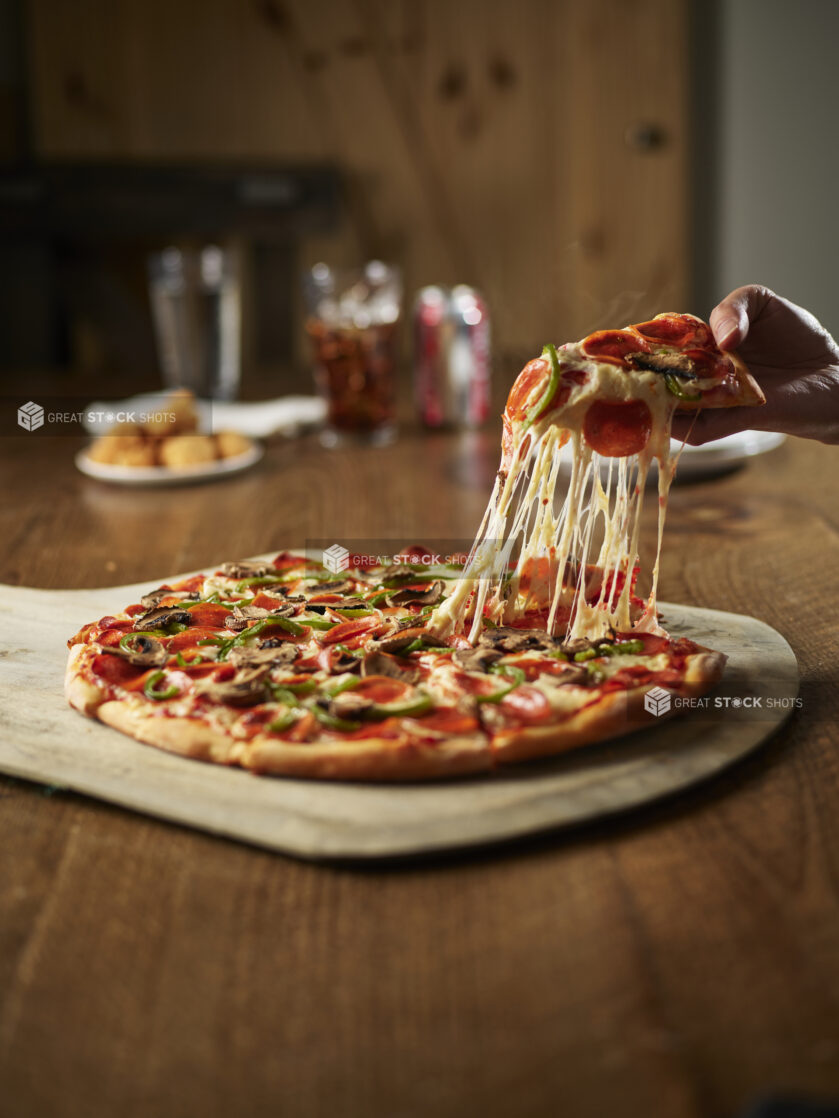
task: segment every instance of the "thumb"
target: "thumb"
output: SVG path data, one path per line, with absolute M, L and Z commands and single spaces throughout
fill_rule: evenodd
M 773 292 L 761 285 L 747 285 L 736 289 L 724 298 L 712 311 L 709 320 L 717 345 L 723 350 L 733 350 L 742 344 L 749 331 L 750 323 L 759 316 L 766 304 L 775 297 Z

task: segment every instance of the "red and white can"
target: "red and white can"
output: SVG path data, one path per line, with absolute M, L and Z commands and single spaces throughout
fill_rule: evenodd
M 420 419 L 428 427 L 454 426 L 459 427 L 477 427 L 487 419 L 490 406 L 490 324 L 487 306 L 481 295 L 471 287 L 459 285 L 453 288 L 433 286 L 420 289 L 414 305 L 414 378 L 416 405 Z

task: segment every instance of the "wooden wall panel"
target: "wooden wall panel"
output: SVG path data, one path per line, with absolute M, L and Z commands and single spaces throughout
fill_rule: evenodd
M 686 305 L 686 0 L 362 0 L 29 0 L 30 75 L 35 152 L 53 158 L 329 160 L 339 164 L 347 180 L 346 215 L 340 235 L 301 244 L 301 264 L 321 257 L 341 263 L 379 255 L 402 263 L 409 291 L 429 282 L 470 282 L 486 291 L 495 319 L 496 352 L 510 370 L 547 340 L 565 340 L 593 327 Z M 625 137 L 647 123 L 664 142 L 648 151 L 632 146 Z

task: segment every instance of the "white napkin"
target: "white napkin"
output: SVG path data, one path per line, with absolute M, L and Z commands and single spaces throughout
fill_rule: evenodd
M 315 396 L 288 396 L 254 403 L 195 400 L 195 408 L 199 415 L 199 428 L 208 431 L 232 430 L 254 438 L 265 438 L 275 433 L 290 435 L 321 425 L 325 419 L 326 407 L 324 401 Z M 83 422 L 86 429 L 92 435 L 105 434 L 118 420 L 129 418 L 125 413 L 154 411 L 162 406 L 168 394 L 164 391 L 142 394 L 120 401 L 96 401 L 87 406 Z

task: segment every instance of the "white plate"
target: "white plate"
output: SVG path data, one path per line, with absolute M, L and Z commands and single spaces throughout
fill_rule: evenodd
M 785 441 L 786 435 L 780 433 L 750 430 L 733 434 L 698 447 L 686 445 L 679 456 L 675 482 L 707 477 L 727 472 L 743 464 L 751 457 L 765 453 L 778 447 Z M 657 465 L 654 459 L 648 477 L 648 485 L 657 483 Z M 561 474 L 568 476 L 571 471 L 570 460 L 564 459 L 561 466 Z M 608 458 L 601 461 L 601 476 L 605 482 L 608 473 Z M 672 453 L 677 454 L 683 445 L 679 441 L 671 440 Z
M 678 463 L 677 478 L 695 477 L 725 471 L 743 463 L 751 457 L 765 453 L 778 447 L 785 441 L 786 435 L 774 432 L 748 430 L 730 435 L 698 447 L 685 446 Z M 682 444 L 671 439 L 672 450 L 677 453 Z
M 213 481 L 247 470 L 262 458 L 264 451 L 262 445 L 252 441 L 247 450 L 238 455 L 181 468 L 173 468 L 164 466 L 136 467 L 103 463 L 96 461 L 89 456 L 87 448 L 79 451 L 75 458 L 76 467 L 87 476 L 110 483 L 127 486 L 166 486 Z

